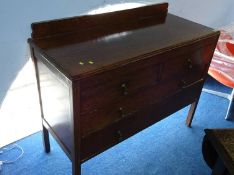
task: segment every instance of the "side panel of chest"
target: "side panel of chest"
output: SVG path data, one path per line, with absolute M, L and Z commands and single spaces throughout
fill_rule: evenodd
M 71 97 L 71 82 L 60 72 L 52 65 L 47 61 L 45 57 L 40 54 L 36 49 L 33 53 L 34 55 L 34 62 L 36 67 L 36 71 L 38 81 L 40 97 L 40 101 L 42 109 L 42 118 L 45 125 L 47 125 L 51 132 L 60 143 L 65 152 L 70 156 L 73 142 L 72 139 L 72 124 Z

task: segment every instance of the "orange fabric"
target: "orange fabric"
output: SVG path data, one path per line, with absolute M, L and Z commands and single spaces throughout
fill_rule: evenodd
M 234 55 L 234 44 L 232 43 L 227 42 L 226 45 L 227 49 L 228 48 L 232 55 Z
M 212 59 L 208 73 L 214 78 L 221 83 L 229 87 L 234 88 L 234 45 L 234 41 L 231 36 L 227 32 L 223 31 L 222 30 L 216 47 L 216 49 Z
M 229 87 L 233 88 L 234 86 L 234 82 L 230 81 L 226 76 L 221 73 L 223 72 L 218 71 L 215 69 L 211 69 L 213 68 L 209 69 L 209 74 L 223 84 Z

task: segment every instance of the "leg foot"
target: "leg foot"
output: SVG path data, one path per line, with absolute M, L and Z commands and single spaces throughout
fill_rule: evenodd
M 45 152 L 48 153 L 50 152 L 50 144 L 49 137 L 49 133 L 45 126 L 43 126 L 43 141 Z
M 72 165 L 72 175 L 81 175 L 81 165 L 82 164 L 78 163 L 73 162 Z
M 192 103 L 190 108 L 189 111 L 186 121 L 186 125 L 189 127 L 191 127 L 191 125 L 195 111 L 198 103 L 198 100 L 196 100 L 196 101 Z

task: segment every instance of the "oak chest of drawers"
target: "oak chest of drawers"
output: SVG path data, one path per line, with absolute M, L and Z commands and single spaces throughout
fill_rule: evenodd
M 187 125 L 190 126 L 202 88 L 218 37 L 220 32 L 167 13 L 167 3 L 162 4 L 154 5 L 96 15 L 69 18 L 36 23 L 32 23 L 32 37 L 28 41 L 31 47 L 31 53 L 35 66 L 43 124 L 43 134 L 46 153 L 50 151 L 48 130 L 53 135 L 73 163 L 73 175 L 79 175 L 81 163 L 153 124 L 186 106 L 192 103 L 187 119 Z

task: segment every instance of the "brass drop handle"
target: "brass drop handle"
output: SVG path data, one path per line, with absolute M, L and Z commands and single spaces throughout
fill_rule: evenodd
M 121 107 L 120 106 L 119 110 L 121 118 L 125 117 L 125 115 L 123 111 L 123 108 Z
M 133 110 L 129 112 L 126 112 L 125 110 L 125 113 L 122 107 L 119 108 L 120 117 L 122 118 L 127 117 L 131 115 L 132 115 L 137 112 L 137 110 Z
M 192 61 L 191 59 L 187 59 L 188 67 L 189 70 L 193 68 Z
M 117 131 L 118 139 L 119 141 L 123 140 L 123 135 L 121 131 L 119 130 Z
M 128 88 L 126 83 L 122 83 L 121 86 L 121 90 L 122 88 L 123 95 L 128 95 Z
M 183 79 L 182 78 L 181 82 L 184 86 L 186 83 L 187 82 Z
M 184 88 L 186 85 L 187 84 L 185 80 L 183 78 L 180 82 L 182 88 Z

